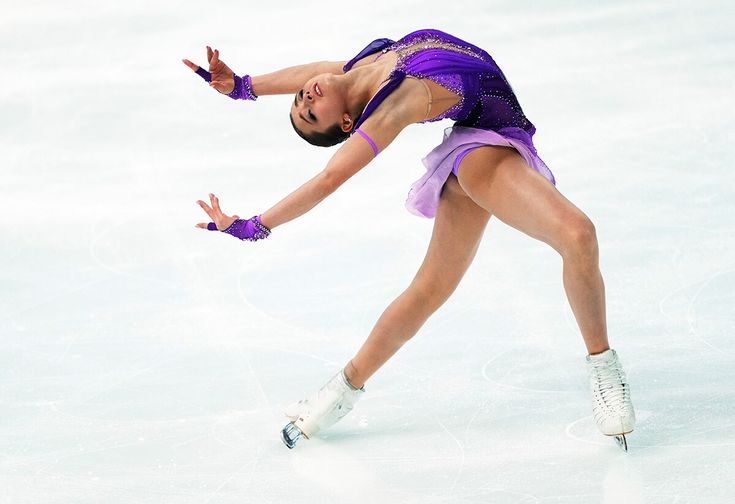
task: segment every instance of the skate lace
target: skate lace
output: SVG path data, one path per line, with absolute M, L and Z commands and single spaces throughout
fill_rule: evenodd
M 611 362 L 599 361 L 591 363 L 591 373 L 595 388 L 594 396 L 598 405 L 611 413 L 625 414 L 629 397 L 629 387 L 624 372 L 616 359 Z

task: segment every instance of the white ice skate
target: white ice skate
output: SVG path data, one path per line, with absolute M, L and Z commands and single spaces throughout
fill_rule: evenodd
M 342 369 L 330 379 L 318 392 L 310 397 L 291 404 L 285 410 L 286 415 L 291 421 L 281 430 L 281 436 L 284 443 L 291 450 L 302 436 L 309 439 L 320 431 L 331 426 L 352 410 L 356 402 L 364 392 L 364 386 L 357 390 L 348 382 Z
M 625 374 L 614 350 L 610 349 L 600 354 L 586 356 L 593 402 L 593 415 L 597 426 L 604 435 L 615 437 L 617 443 L 623 450 L 627 451 L 627 441 L 625 435 L 633 431 L 635 424 L 635 416 L 633 407 L 630 397 L 630 390 Z

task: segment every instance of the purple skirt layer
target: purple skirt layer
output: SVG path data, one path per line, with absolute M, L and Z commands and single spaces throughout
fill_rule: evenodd
M 421 159 L 427 170 L 423 177 L 412 184 L 405 205 L 409 212 L 418 216 L 433 218 L 436 213 L 442 188 L 451 173 L 457 174 L 457 169 L 463 157 L 474 148 L 489 145 L 507 146 L 515 148 L 521 155 L 530 167 L 538 172 L 556 186 L 556 181 L 551 171 L 537 154 L 530 135 L 524 130 L 514 127 L 501 128 L 497 131 L 459 126 L 455 126 L 445 129 L 443 142 Z

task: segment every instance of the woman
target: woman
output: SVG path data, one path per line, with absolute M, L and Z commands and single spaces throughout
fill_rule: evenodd
M 236 99 L 255 99 L 261 95 L 295 93 L 289 116 L 297 134 L 314 145 L 329 146 L 343 142 L 323 171 L 261 215 L 245 220 L 223 214 L 216 197 L 210 193 L 211 207 L 201 200 L 197 202 L 214 222 L 197 224 L 201 228 L 224 231 L 241 239 L 256 240 L 267 237 L 272 229 L 307 212 L 382 152 L 407 125 L 449 118 L 457 121 L 445 133 L 444 141 L 424 158 L 427 173 L 412 185 L 406 205 L 410 212 L 435 219 L 427 254 L 413 281 L 402 294 L 389 305 L 356 355 L 313 396 L 293 404 L 285 412 L 290 419 L 281 436 L 290 449 L 301 436 L 310 437 L 345 416 L 364 392 L 364 383 L 396 352 L 451 295 L 473 259 L 490 216 L 494 215 L 505 223 L 552 246 L 563 258 L 563 284 L 586 346 L 595 422 L 603 434 L 615 437 L 625 449 L 625 435 L 633 430 L 635 421 L 628 383 L 615 351 L 609 348 L 606 326 L 604 284 L 598 265 L 598 245 L 592 221 L 556 189 L 554 176 L 537 154 L 532 139 L 536 127 L 526 118 L 506 77 L 485 50 L 438 30 L 418 30 L 396 41 L 378 38 L 348 62 L 320 62 L 287 68 L 267 75 L 238 77 L 220 60 L 218 51 L 208 48 L 209 73 L 188 60 L 183 61 L 218 91 Z

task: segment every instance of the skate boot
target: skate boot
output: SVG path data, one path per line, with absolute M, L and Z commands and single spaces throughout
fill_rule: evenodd
M 310 397 L 291 404 L 285 409 L 285 414 L 291 421 L 282 429 L 281 436 L 284 443 L 291 450 L 302 436 L 309 439 L 323 429 L 330 427 L 352 410 L 356 402 L 364 392 L 364 386 L 359 389 L 354 388 L 347 380 L 342 369 L 321 387 L 319 391 Z
M 609 349 L 603 353 L 586 357 L 593 402 L 593 415 L 597 426 L 604 435 L 615 437 L 617 443 L 623 450 L 627 452 L 627 441 L 624 435 L 633 431 L 635 424 L 635 416 L 633 407 L 630 397 L 630 390 L 625 374 L 614 350 Z

